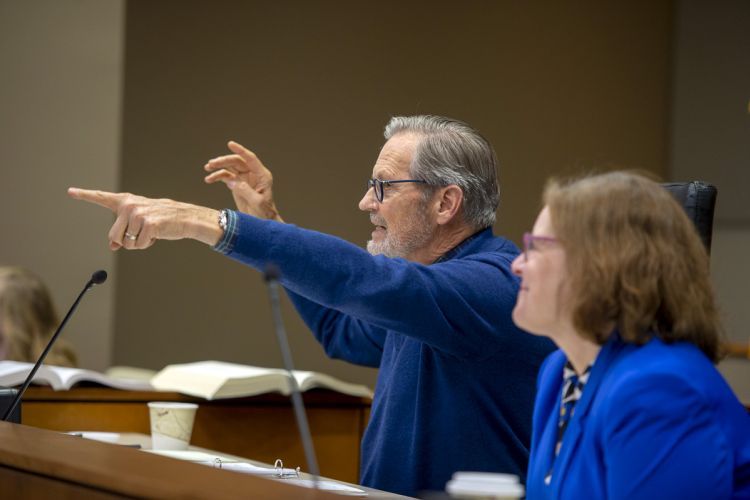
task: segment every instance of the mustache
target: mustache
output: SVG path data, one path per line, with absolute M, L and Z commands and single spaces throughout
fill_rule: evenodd
M 373 225 L 386 227 L 386 222 L 384 218 L 371 214 L 370 216 L 370 220 Z

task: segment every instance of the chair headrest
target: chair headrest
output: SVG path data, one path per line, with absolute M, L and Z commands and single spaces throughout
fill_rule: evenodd
M 717 190 L 715 186 L 701 181 L 694 181 L 690 182 L 670 183 L 662 184 L 676 199 L 684 208 L 689 218 L 693 221 L 704 244 L 708 253 L 710 253 L 712 234 L 715 203 L 717 195 Z

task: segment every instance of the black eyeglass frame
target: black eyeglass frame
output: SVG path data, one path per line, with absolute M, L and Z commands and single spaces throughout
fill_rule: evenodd
M 384 192 L 385 188 L 393 184 L 404 183 L 416 183 L 427 184 L 427 181 L 423 180 L 415 179 L 388 180 L 372 179 L 372 178 L 367 180 L 367 190 L 374 188 L 375 195 L 378 202 L 382 203 L 384 199 Z

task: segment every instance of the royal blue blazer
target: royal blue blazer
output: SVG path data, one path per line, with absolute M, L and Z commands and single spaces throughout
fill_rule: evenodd
M 712 363 L 693 344 L 681 343 L 667 344 L 655 339 L 642 346 L 624 343 L 614 333 L 600 352 L 563 438 L 559 456 L 554 458 L 565 358 L 562 350 L 549 355 L 540 371 L 533 421 L 532 444 L 527 480 L 527 499 L 629 498 L 646 499 L 697 499 L 750 498 L 750 416 Z M 551 469 L 551 479 L 547 485 L 544 478 Z

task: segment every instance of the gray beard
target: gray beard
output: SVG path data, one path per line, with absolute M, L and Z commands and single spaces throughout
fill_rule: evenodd
M 408 219 L 404 220 L 398 233 L 391 233 L 387 228 L 385 237 L 380 243 L 372 240 L 367 241 L 367 251 L 372 255 L 382 255 L 392 258 L 398 257 L 406 259 L 416 251 L 428 245 L 434 235 L 426 213 L 428 202 L 424 198 L 414 208 L 412 216 Z M 384 225 L 385 219 L 371 215 L 370 219 L 373 224 Z
M 398 250 L 393 248 L 393 246 L 390 241 L 387 239 L 381 242 L 376 242 L 372 240 L 367 240 L 367 251 L 372 255 L 383 255 L 387 257 L 400 257 Z
M 376 242 L 370 239 L 367 243 L 367 251 L 372 255 L 382 255 L 393 258 L 395 257 L 406 258 L 415 251 L 426 246 L 432 237 L 432 232 L 428 226 L 427 222 L 423 219 L 414 224 L 414 227 L 408 229 L 404 235 L 394 237 L 387 232 L 385 238 L 380 242 Z

